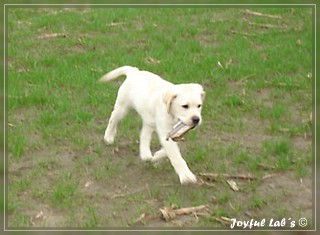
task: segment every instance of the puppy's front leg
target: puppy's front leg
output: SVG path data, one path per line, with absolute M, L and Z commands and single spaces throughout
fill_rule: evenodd
M 163 138 L 161 141 L 163 148 L 167 154 L 170 161 L 176 172 L 179 176 L 179 177 L 181 184 L 196 183 L 197 181 L 196 177 L 190 170 L 185 161 L 182 157 L 177 143 L 172 141 L 167 141 Z
M 152 134 L 154 130 L 155 129 L 145 123 L 143 123 L 143 125 L 140 136 L 140 156 L 143 161 L 148 161 L 152 159 L 152 154 L 150 149 L 150 145 Z

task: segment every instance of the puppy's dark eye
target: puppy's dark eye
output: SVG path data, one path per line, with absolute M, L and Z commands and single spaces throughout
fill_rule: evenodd
M 189 105 L 183 105 L 181 106 L 185 109 L 188 109 L 189 107 Z
M 198 108 L 201 108 L 203 106 L 200 104 L 199 103 Z

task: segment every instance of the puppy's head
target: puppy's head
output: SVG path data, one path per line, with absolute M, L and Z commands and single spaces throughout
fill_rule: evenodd
M 191 126 L 200 125 L 202 120 L 201 115 L 202 105 L 205 97 L 205 93 L 201 85 L 197 84 L 183 84 L 179 85 L 176 85 L 171 89 L 164 94 L 163 99 L 167 107 L 167 112 L 173 116 L 177 120 L 181 120 L 185 124 Z

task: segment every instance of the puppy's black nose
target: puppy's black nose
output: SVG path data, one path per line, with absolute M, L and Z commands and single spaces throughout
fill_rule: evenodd
M 200 118 L 198 116 L 194 116 L 191 118 L 194 125 L 198 124 L 200 122 Z

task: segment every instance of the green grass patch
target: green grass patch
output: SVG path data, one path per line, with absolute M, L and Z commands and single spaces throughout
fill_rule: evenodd
M 178 177 L 169 162 L 165 161 L 157 166 L 142 163 L 139 158 L 139 134 L 142 119 L 133 111 L 120 123 L 114 145 L 106 146 L 103 142 L 103 136 L 119 88 L 124 78 L 103 85 L 97 82 L 102 75 L 119 66 L 130 65 L 153 72 L 174 83 L 201 83 L 206 91 L 206 97 L 203 109 L 203 124 L 185 136 L 185 142 L 181 144 L 181 152 L 194 174 L 202 172 L 237 174 L 249 173 L 261 177 L 270 174 L 290 175 L 292 181 L 302 178 L 306 181 L 311 178 L 312 160 L 312 127 L 310 117 L 312 112 L 313 58 L 312 8 L 249 8 L 260 13 L 279 15 L 281 19 L 248 15 L 243 12 L 244 8 L 207 7 L 195 8 L 186 7 L 182 8 L 58 8 L 8 8 L 7 34 L 7 106 L 8 126 L 7 130 L 8 194 L 8 227 L 51 227 L 62 226 L 87 228 L 137 226 L 136 221 L 142 215 L 158 214 L 160 207 L 173 205 L 180 208 L 208 204 L 208 215 L 196 219 L 186 216 L 178 224 L 182 226 L 222 226 L 213 218 L 223 216 L 241 219 L 247 210 L 263 213 L 265 218 L 300 216 L 303 209 L 285 203 L 301 203 L 296 197 L 288 193 L 286 202 L 271 194 L 272 202 L 279 210 L 273 214 L 268 209 L 269 200 L 259 196 L 257 192 L 270 181 L 239 182 L 240 192 L 233 192 L 225 181 L 213 182 L 216 187 L 194 186 L 180 186 Z M 142 226 L 177 226 L 160 220 L 142 221 Z M 158 140 L 152 140 L 152 151 L 160 149 Z M 45 217 L 34 219 L 39 211 L 43 211 Z M 303 199 L 312 200 L 311 194 L 306 194 Z

